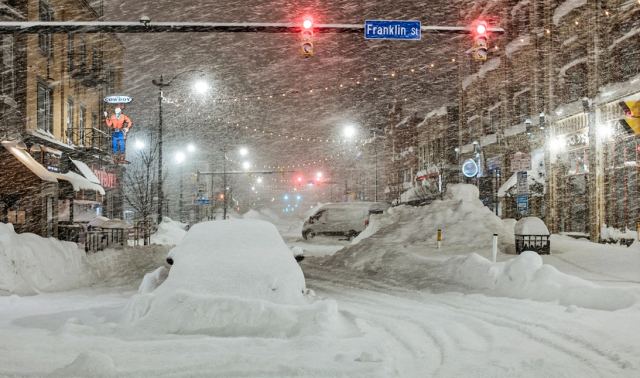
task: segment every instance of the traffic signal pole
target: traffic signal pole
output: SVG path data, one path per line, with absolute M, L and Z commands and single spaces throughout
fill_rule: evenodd
M 194 33 L 200 32 L 247 33 L 255 32 L 266 33 L 299 33 L 303 28 L 299 23 L 229 23 L 207 22 L 153 22 L 144 18 L 139 21 L 120 22 L 114 21 L 31 21 L 27 22 L 5 21 L 0 22 L 0 34 L 13 33 L 71 33 L 75 32 L 86 33 Z M 319 33 L 364 33 L 364 24 L 313 24 L 313 31 Z M 471 34 L 473 28 L 469 26 L 422 26 L 421 31 L 427 33 L 440 33 Z M 504 29 L 496 27 L 488 27 L 486 32 L 504 34 Z

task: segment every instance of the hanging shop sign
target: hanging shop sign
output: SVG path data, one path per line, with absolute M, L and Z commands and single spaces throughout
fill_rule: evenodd
M 132 98 L 128 96 L 118 95 L 114 95 L 112 96 L 108 96 L 104 98 L 104 102 L 106 103 L 113 104 L 121 104 L 128 103 L 132 102 Z
M 519 215 L 524 216 L 528 215 L 529 211 L 529 200 L 528 195 L 518 195 L 516 199 L 517 205 L 517 211 Z
M 465 177 L 472 178 L 477 176 L 479 172 L 479 167 L 477 163 L 474 159 L 467 159 L 462 165 L 462 172 Z
M 531 155 L 526 153 L 520 152 L 516 152 L 513 156 L 511 160 L 511 172 L 518 172 L 531 170 Z
M 501 156 L 494 156 L 496 157 L 487 158 L 486 161 L 486 166 L 488 171 L 493 171 L 502 169 L 501 168 Z

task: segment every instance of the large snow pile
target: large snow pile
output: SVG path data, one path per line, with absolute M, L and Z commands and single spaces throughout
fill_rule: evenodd
M 461 184 L 450 185 L 444 200 L 437 200 L 429 205 L 422 207 L 400 206 L 388 209 L 385 213 L 371 217 L 369 225 L 351 245 L 338 252 L 328 260 L 329 264 L 373 272 L 397 269 L 412 269 L 410 261 L 434 254 L 439 256 L 480 251 L 490 254 L 493 233 L 499 234 L 500 247 L 504 250 L 508 246 L 514 243 L 513 234 L 497 216 L 478 199 L 478 190 L 476 186 Z M 436 250 L 436 237 L 439 228 L 443 231 L 444 239 L 441 249 Z
M 166 280 L 153 292 L 134 296 L 126 311 L 125 323 L 134 328 L 157 332 L 188 334 L 202 333 L 223 336 L 253 336 L 284 337 L 310 329 L 317 329 L 320 324 L 338 315 L 335 306 L 332 302 L 309 303 L 305 295 L 305 280 L 300 268 L 274 226 L 268 222 L 256 220 L 229 220 L 222 222 L 207 222 L 194 225 L 181 242 L 169 253 L 174 261 Z
M 544 263 L 541 256 L 534 252 L 527 251 L 518 256 L 504 262 L 493 263 L 487 259 L 474 253 L 464 256 L 453 257 L 444 263 L 439 276 L 444 280 L 456 284 L 460 284 L 468 288 L 485 292 L 490 294 L 518 298 L 526 298 L 543 301 L 556 301 L 563 305 L 570 305 L 605 310 L 615 310 L 628 307 L 637 302 L 637 298 L 631 290 L 616 288 L 605 288 L 580 278 L 562 273 L 552 266 Z
M 187 224 L 172 220 L 172 218 L 164 217 L 162 221 L 158 226 L 157 232 L 151 235 L 151 244 L 168 245 L 177 245 L 182 239 L 186 233 Z
M 29 295 L 43 292 L 64 290 L 88 284 L 93 279 L 93 273 L 87 264 L 85 252 L 79 249 L 75 243 L 61 241 L 51 238 L 43 238 L 37 235 L 28 233 L 22 234 L 16 234 L 11 224 L 0 223 L 0 294 L 8 294 Z

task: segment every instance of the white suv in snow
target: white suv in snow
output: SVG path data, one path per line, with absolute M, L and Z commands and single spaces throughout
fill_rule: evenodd
M 381 202 L 344 202 L 342 203 L 332 203 L 321 206 L 318 210 L 305 221 L 302 231 L 302 235 L 305 240 L 309 240 L 318 235 L 345 236 L 350 239 L 358 235 L 368 224 L 370 214 L 381 213 L 389 207 L 389 204 Z

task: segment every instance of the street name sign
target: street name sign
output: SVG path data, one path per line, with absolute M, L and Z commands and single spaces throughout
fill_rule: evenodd
M 365 39 L 407 40 L 421 40 L 421 21 L 413 20 L 409 21 L 391 20 L 365 20 L 364 31 Z

